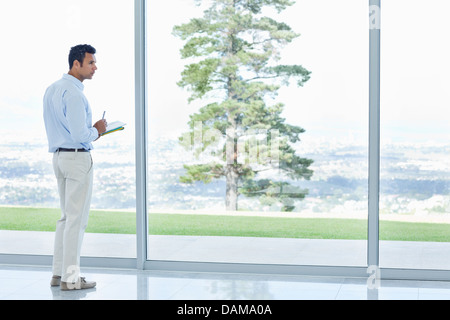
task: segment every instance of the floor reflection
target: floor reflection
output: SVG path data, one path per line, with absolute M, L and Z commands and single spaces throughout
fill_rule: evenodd
M 65 292 L 56 287 L 50 287 L 51 269 L 47 267 L 0 266 L 0 299 L 5 300 L 159 300 L 263 300 L 267 301 L 276 300 L 405 300 L 450 299 L 450 282 L 434 281 L 381 280 L 377 286 L 370 285 L 367 278 L 327 277 L 319 276 L 295 276 L 207 273 L 175 272 L 103 269 L 84 269 L 83 274 L 87 280 L 97 281 L 97 288 L 86 290 Z

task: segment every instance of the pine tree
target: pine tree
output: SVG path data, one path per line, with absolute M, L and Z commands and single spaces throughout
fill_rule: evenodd
M 249 197 L 258 197 L 266 204 L 281 202 L 285 211 L 293 210 L 293 200 L 304 198 L 308 191 L 292 185 L 289 181 L 301 179 L 310 179 L 313 173 L 309 167 L 313 161 L 296 155 L 292 145 L 300 140 L 299 135 L 304 132 L 303 128 L 287 124 L 281 114 L 285 104 L 273 102 L 280 87 L 294 81 L 301 87 L 310 77 L 310 72 L 300 65 L 277 65 L 283 47 L 299 36 L 286 24 L 262 15 L 264 7 L 271 7 L 280 12 L 294 3 L 288 0 L 213 0 L 209 9 L 205 10 L 202 18 L 193 18 L 187 23 L 174 27 L 173 34 L 186 42 L 181 51 L 181 58 L 190 60 L 182 72 L 178 85 L 191 91 L 190 101 L 207 98 L 209 102 L 196 113 L 191 115 L 189 123 L 190 131 L 179 139 L 200 158 L 202 163 L 184 166 L 187 173 L 179 179 L 187 184 L 196 181 L 208 182 L 225 177 L 226 181 L 226 210 L 237 210 L 239 193 Z

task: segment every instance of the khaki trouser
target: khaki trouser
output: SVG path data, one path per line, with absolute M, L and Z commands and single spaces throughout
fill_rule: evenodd
M 87 226 L 90 205 L 92 193 L 93 175 L 93 164 L 90 152 L 55 152 L 53 158 L 53 168 L 57 181 L 60 198 L 61 216 L 56 225 L 53 262 L 53 275 L 61 276 L 61 280 L 67 282 L 73 282 L 77 281 L 80 273 L 80 254 L 84 233 Z

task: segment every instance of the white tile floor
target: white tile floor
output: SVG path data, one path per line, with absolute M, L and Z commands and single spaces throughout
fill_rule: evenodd
M 97 287 L 93 289 L 70 292 L 63 292 L 57 287 L 50 288 L 51 271 L 49 267 L 40 267 L 0 265 L 0 300 L 159 300 L 316 300 L 367 300 L 371 299 L 390 300 L 400 299 L 405 300 L 450 299 L 450 282 L 430 281 L 381 280 L 381 284 L 377 290 L 368 290 L 367 285 L 367 279 L 361 278 L 266 275 L 203 273 L 171 272 L 85 268 L 82 271 L 87 280 L 93 280 L 97 282 Z

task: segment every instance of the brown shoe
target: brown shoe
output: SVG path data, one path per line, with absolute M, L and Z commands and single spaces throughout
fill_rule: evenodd
M 52 276 L 52 278 L 50 284 L 52 287 L 56 286 L 60 286 L 61 280 L 61 276 Z
M 96 286 L 96 282 L 90 281 L 86 281 L 84 277 L 80 277 L 77 282 L 74 283 L 61 281 L 61 290 L 65 291 L 74 290 L 90 289 L 95 287 Z

